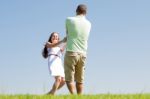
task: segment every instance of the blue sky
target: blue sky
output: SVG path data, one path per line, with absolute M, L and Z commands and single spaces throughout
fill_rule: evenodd
M 44 43 L 48 38 L 51 32 L 55 31 L 60 33 L 60 37 L 63 38 L 65 35 L 65 21 L 66 17 L 75 15 L 75 10 L 77 5 L 81 3 L 88 5 L 88 11 L 87 18 L 92 22 L 92 28 L 89 40 L 88 54 L 86 66 L 85 79 L 85 85 L 84 92 L 85 94 L 112 93 L 144 93 L 150 92 L 150 81 L 149 77 L 150 73 L 150 5 L 149 7 L 150 1 L 148 0 L 98 0 L 78 0 L 74 1 L 66 0 L 42 0 L 0 0 L 0 61 L 0 93 L 11 94 L 43 94 L 47 92 L 51 87 L 54 80 L 49 74 L 47 64 L 47 60 L 43 59 L 41 55 L 41 51 Z M 57 94 L 67 94 L 69 93 L 65 85 Z

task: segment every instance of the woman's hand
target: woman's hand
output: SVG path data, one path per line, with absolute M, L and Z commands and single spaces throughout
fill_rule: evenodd
M 53 46 L 53 44 L 49 42 L 46 42 L 45 46 L 48 48 L 54 47 Z

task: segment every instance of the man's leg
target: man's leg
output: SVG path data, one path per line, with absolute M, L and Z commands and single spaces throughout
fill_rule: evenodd
M 76 82 L 76 86 L 77 94 L 82 94 L 83 90 L 83 83 L 80 83 Z
M 73 94 L 74 94 L 75 86 L 73 82 L 66 81 L 67 86 L 70 93 Z
M 82 54 L 78 55 L 80 56 L 79 59 L 78 63 L 75 68 L 75 74 L 76 88 L 77 94 L 82 94 L 83 92 L 83 88 L 84 74 L 85 68 L 85 64 L 86 56 L 85 58 Z
M 68 89 L 71 94 L 74 94 L 75 88 L 74 79 L 75 67 L 77 59 L 76 61 L 76 55 L 74 53 L 70 52 L 66 52 L 64 60 L 64 64 L 65 74 L 65 78 Z

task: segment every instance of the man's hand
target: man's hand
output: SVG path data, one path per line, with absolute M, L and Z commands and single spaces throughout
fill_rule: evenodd
M 63 37 L 65 38 L 61 41 L 64 43 L 67 41 L 67 37 Z

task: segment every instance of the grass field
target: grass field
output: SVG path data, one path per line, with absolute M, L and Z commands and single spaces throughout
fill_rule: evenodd
M 123 95 L 119 94 L 99 94 L 97 95 L 58 95 L 54 96 L 46 95 L 0 95 L 0 99 L 150 99 L 150 94 L 127 94 Z

